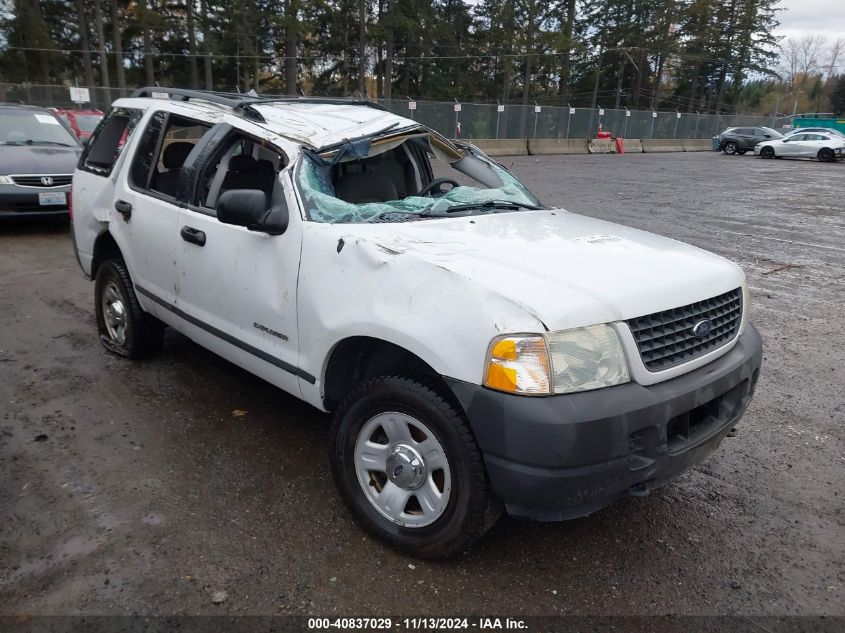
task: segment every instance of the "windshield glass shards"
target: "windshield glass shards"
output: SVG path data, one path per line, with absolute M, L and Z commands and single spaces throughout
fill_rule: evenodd
M 459 151 L 444 139 L 440 139 L 419 127 L 416 131 L 371 140 L 365 154 L 361 143 L 344 151 L 319 154 L 306 151 L 298 173 L 298 179 L 309 219 L 316 222 L 331 223 L 392 222 L 475 214 L 508 212 L 540 208 L 540 203 L 512 174 L 493 161 L 472 151 Z

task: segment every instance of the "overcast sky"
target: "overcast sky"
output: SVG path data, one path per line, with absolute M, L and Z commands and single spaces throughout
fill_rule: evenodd
M 840 38 L 845 38 L 845 0 L 781 0 L 778 6 L 786 9 L 777 13 L 777 18 L 781 24 L 774 34 L 789 37 L 802 37 L 809 34 L 824 36 L 830 41 Z

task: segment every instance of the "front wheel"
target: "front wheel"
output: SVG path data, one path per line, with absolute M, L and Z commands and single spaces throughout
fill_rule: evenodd
M 98 269 L 95 283 L 96 315 L 100 341 L 107 350 L 117 355 L 132 359 L 143 358 L 154 354 L 162 345 L 164 327 L 162 323 L 143 311 L 137 299 L 131 279 L 124 262 L 120 260 L 109 260 L 102 263 Z
M 823 148 L 818 152 L 817 157 L 820 162 L 831 162 L 835 161 L 835 155 L 832 149 L 827 148 Z
M 767 146 L 760 149 L 760 157 L 766 159 L 770 159 L 775 157 L 775 150 L 771 147 Z
M 724 153 L 727 155 L 734 155 L 737 153 L 738 147 L 737 143 L 732 141 L 728 141 L 724 146 Z
M 397 549 L 424 558 L 444 558 L 460 554 L 468 548 L 494 524 L 502 509 L 490 490 L 480 451 L 462 414 L 434 389 L 413 379 L 400 376 L 382 376 L 365 380 L 353 389 L 336 411 L 330 434 L 330 458 L 336 484 L 353 514 L 366 530 Z

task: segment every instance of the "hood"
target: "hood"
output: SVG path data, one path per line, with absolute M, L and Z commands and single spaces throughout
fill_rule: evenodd
M 418 258 L 458 275 L 521 306 L 552 331 L 627 319 L 681 306 L 738 288 L 745 278 L 741 269 L 730 261 L 690 245 L 635 229 L 555 209 L 397 223 L 333 225 L 345 240 L 364 240 L 373 244 L 384 258 Z
M 6 175 L 11 174 L 73 174 L 81 152 L 81 147 L 69 147 L 34 145 L 0 145 L 0 174 Z

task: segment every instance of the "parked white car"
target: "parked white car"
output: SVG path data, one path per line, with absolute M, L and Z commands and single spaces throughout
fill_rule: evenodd
M 845 153 L 845 138 L 830 133 L 810 132 L 800 132 L 781 139 L 772 140 L 757 144 L 754 148 L 754 154 L 764 158 L 781 158 L 786 157 L 816 159 L 822 162 L 831 162 L 840 159 Z
M 641 496 L 706 459 L 738 421 L 754 393 L 762 357 L 762 339 L 748 321 L 749 298 L 745 275 L 737 265 L 697 248 L 645 232 L 543 206 L 514 175 L 471 145 L 452 142 L 426 127 L 368 103 L 309 99 L 234 98 L 194 91 L 150 88 L 116 101 L 86 147 L 73 179 L 73 236 L 83 274 L 93 280 L 99 337 L 106 349 L 128 359 L 149 355 L 161 346 L 164 324 L 322 411 L 334 413 L 328 456 L 340 493 L 364 528 L 394 546 L 425 558 L 460 554 L 493 524 L 504 506 L 513 515 L 545 521 L 585 516 L 625 496 Z M 444 164 L 456 177 L 435 178 L 432 161 Z M 165 91 L 170 99 L 146 97 Z
M 815 127 L 808 127 L 804 128 L 796 128 L 784 134 L 785 137 L 790 137 L 797 134 L 808 133 L 818 133 L 827 134 L 840 137 L 845 138 L 845 134 L 833 128 Z

